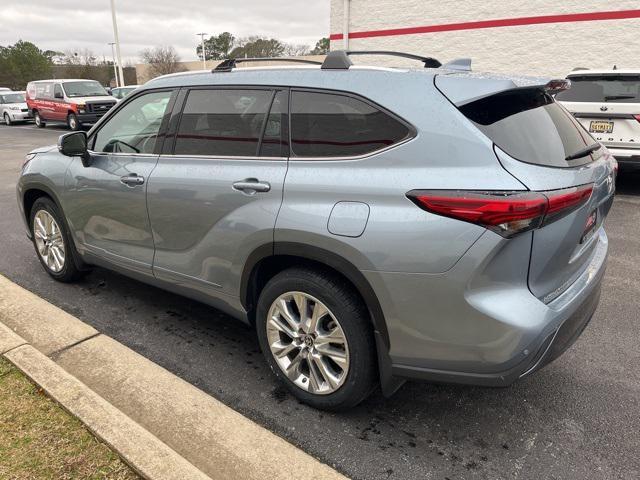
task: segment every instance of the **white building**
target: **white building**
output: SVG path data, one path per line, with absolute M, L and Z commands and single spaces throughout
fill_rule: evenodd
M 474 70 L 552 76 L 563 76 L 576 67 L 601 68 L 640 68 L 640 0 L 407 0 L 331 0 L 331 50 L 345 48 L 345 32 L 348 32 L 348 48 L 352 50 L 397 50 L 434 57 L 444 62 L 461 57 L 472 57 Z

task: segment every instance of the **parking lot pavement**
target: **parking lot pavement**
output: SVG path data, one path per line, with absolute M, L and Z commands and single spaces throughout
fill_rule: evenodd
M 34 147 L 55 142 L 62 129 L 0 126 L 0 273 L 64 309 L 227 404 L 353 478 L 362 479 L 539 479 L 640 479 L 640 348 L 640 175 L 621 177 L 616 200 L 607 222 L 610 245 L 610 257 L 600 306 L 593 320 L 578 342 L 561 358 L 533 376 L 505 389 L 409 383 L 389 400 L 378 394 L 348 413 L 326 414 L 301 405 L 275 383 L 260 353 L 252 331 L 211 308 L 97 268 L 81 282 L 72 286 L 55 283 L 43 272 L 25 235 L 17 211 L 14 186 L 25 152 Z

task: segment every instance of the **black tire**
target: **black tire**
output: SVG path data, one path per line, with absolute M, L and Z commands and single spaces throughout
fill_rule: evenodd
M 34 118 L 35 124 L 38 128 L 42 128 L 46 127 L 46 124 L 40 115 L 39 111 L 35 110 L 37 111 L 34 111 Z
M 353 407 L 370 395 L 377 382 L 377 374 L 374 336 L 367 309 L 354 288 L 349 282 L 331 272 L 307 268 L 290 268 L 274 276 L 263 289 L 258 300 L 256 315 L 256 328 L 261 349 L 269 365 L 274 373 L 299 400 L 317 409 L 336 411 Z M 349 356 L 349 367 L 344 382 L 334 392 L 326 394 L 311 393 L 298 386 L 285 375 L 276 361 L 271 351 L 267 334 L 267 317 L 274 300 L 288 292 L 302 292 L 319 300 L 329 309 L 341 326 L 348 344 Z
M 75 131 L 76 131 L 80 130 L 81 126 L 81 125 L 76 114 L 73 113 L 69 113 L 67 117 L 67 125 L 70 130 Z
M 68 283 L 76 280 L 86 274 L 87 270 L 82 268 L 83 264 L 78 255 L 68 230 L 66 223 L 57 206 L 49 197 L 40 197 L 34 203 L 31 209 L 30 216 L 30 227 L 32 239 L 37 256 L 46 272 L 53 278 L 58 281 Z M 51 215 L 59 227 L 63 244 L 64 244 L 65 257 L 63 266 L 61 270 L 57 272 L 53 270 L 47 265 L 39 251 L 36 242 L 34 227 L 34 220 L 37 213 L 43 210 Z
M 12 122 L 8 113 L 5 112 L 4 115 L 4 121 L 7 126 L 11 126 L 12 124 Z

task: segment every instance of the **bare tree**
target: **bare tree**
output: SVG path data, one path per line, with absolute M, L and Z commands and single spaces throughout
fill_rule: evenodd
M 148 74 L 150 78 L 183 71 L 187 70 L 180 64 L 180 57 L 173 46 L 161 46 L 150 49 L 146 49 L 141 52 L 140 55 L 143 62 L 149 65 L 148 70 Z
M 309 55 L 311 49 L 308 45 L 300 44 L 284 44 L 284 55 L 287 56 L 293 57 Z

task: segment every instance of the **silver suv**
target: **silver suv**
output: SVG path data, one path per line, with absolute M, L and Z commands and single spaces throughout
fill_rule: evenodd
M 460 62 L 442 66 L 432 58 L 417 57 L 428 68 L 408 69 L 352 66 L 350 52 L 332 52 L 322 65 L 236 69 L 235 61 L 226 61 L 212 72 L 175 74 L 152 80 L 118 104 L 90 131 L 64 134 L 56 145 L 35 150 L 28 155 L 17 186 L 18 204 L 42 265 L 55 280 L 71 281 L 95 264 L 209 304 L 254 327 L 269 366 L 299 399 L 318 408 L 339 409 L 356 405 L 378 385 L 389 396 L 408 378 L 503 387 L 536 370 L 560 355 L 582 333 L 598 304 L 608 245 L 603 223 L 612 204 L 616 162 L 551 95 L 567 83 L 473 74 Z

